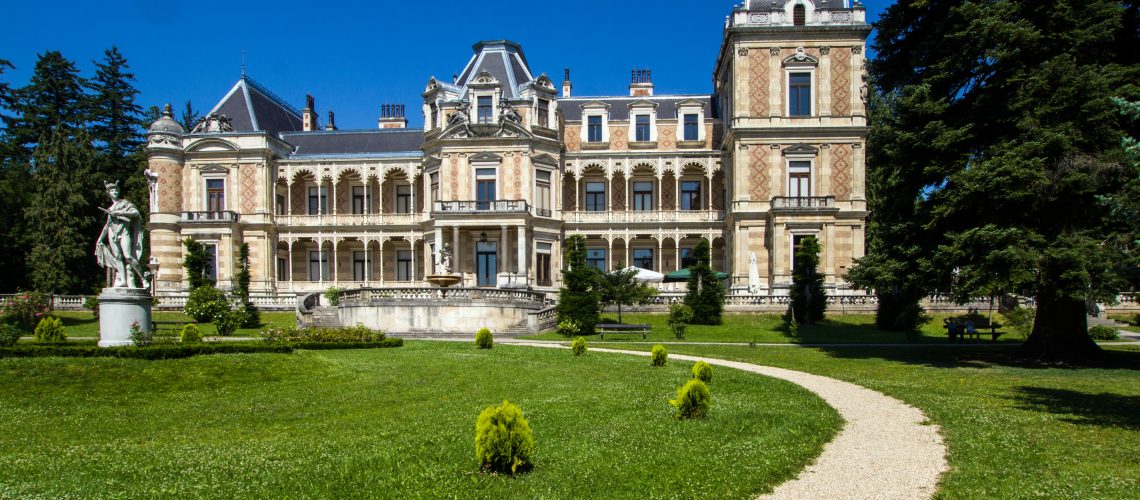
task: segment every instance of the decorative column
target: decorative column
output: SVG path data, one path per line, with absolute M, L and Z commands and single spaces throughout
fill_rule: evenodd
M 656 182 L 657 186 L 656 193 L 656 212 L 662 212 L 663 184 L 663 173 L 657 173 Z
M 318 282 L 323 284 L 324 280 L 324 268 L 323 263 L 326 261 L 323 250 L 323 239 L 318 239 Z
M 332 191 L 332 199 L 330 200 L 331 212 L 334 216 L 338 214 L 337 199 L 337 180 L 335 176 L 329 180 L 332 185 L 331 193 Z M 334 249 L 335 247 L 335 240 L 334 242 Z M 334 257 L 335 259 L 335 252 Z
M 439 262 L 443 243 L 442 234 L 442 227 L 438 225 L 435 226 L 434 242 L 433 263 Z M 453 270 L 455 270 L 454 261 L 454 252 L 453 255 Z M 434 267 L 430 274 L 436 274 Z
M 459 226 L 452 226 L 452 242 L 451 253 L 452 273 L 458 273 L 461 268 L 461 258 L 459 250 L 460 234 Z
M 292 205 L 292 181 L 287 179 L 287 205 L 284 213 L 290 216 L 290 219 L 293 214 Z
M 385 281 L 384 274 L 384 248 L 385 238 L 381 238 L 378 242 L 379 246 L 379 259 L 380 263 L 379 270 L 379 280 L 382 287 Z
M 333 242 L 333 256 L 332 271 L 332 275 L 334 286 L 338 285 L 339 278 L 338 274 L 339 269 L 338 262 L 338 240 L 334 237 Z M 335 184 L 334 187 L 335 190 Z M 335 206 L 334 209 L 335 212 Z
M 524 276 L 528 276 L 527 265 L 527 249 L 526 226 L 522 225 L 517 227 L 518 237 L 517 259 L 516 266 L 518 274 Z
M 662 237 L 658 235 L 657 242 L 657 250 L 655 262 L 656 266 L 656 271 L 664 274 L 663 255 L 663 248 Z
M 290 290 L 294 289 L 293 288 L 294 275 L 293 268 L 294 270 L 293 253 L 293 241 L 288 241 L 287 253 L 288 261 L 288 265 L 286 269 L 288 279 L 290 286 Z
M 675 253 L 676 267 L 676 271 L 680 271 L 682 268 L 682 260 L 680 251 L 681 249 L 680 236 L 678 235 L 674 237 L 675 245 Z
M 409 238 L 412 263 L 411 264 L 411 275 L 409 277 L 413 283 L 417 281 L 417 275 L 416 271 L 417 265 L 417 254 L 415 245 L 415 241 Z
M 507 272 L 512 268 L 509 263 L 510 255 L 507 248 L 508 236 L 508 228 L 506 225 L 502 225 L 499 243 L 499 248 L 497 248 L 501 259 L 502 271 Z
M 369 284 L 372 269 L 371 262 L 369 259 L 368 247 L 369 245 L 367 238 L 364 238 L 363 242 L 364 244 L 364 269 L 363 278 L 365 286 Z
M 612 238 L 608 238 L 607 241 L 606 264 L 606 271 L 608 272 L 613 267 L 612 260 L 613 247 Z

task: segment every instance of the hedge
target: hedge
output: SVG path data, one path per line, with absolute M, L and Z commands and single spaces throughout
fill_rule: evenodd
M 14 347 L 0 348 L 0 358 L 55 357 L 80 357 L 85 358 L 106 357 L 156 360 L 186 358 L 199 355 L 220 354 L 279 353 L 286 354 L 291 353 L 296 349 L 360 349 L 398 347 L 403 346 L 403 340 L 399 338 L 392 338 L 377 342 L 300 343 L 284 344 L 272 344 L 258 341 L 248 342 L 228 342 L 181 344 L 154 344 L 146 346 L 101 347 L 89 345 L 47 344 L 18 344 Z

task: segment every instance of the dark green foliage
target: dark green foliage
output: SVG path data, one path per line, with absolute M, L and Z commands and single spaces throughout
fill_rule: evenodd
M 531 457 L 534 452 L 534 439 L 533 432 L 521 409 L 505 399 L 502 404 L 496 407 L 488 407 L 481 412 L 476 421 L 475 432 L 475 452 L 484 469 L 495 472 L 513 474 L 528 470 L 532 467 Z
M 650 358 L 652 367 L 661 367 L 666 365 L 667 359 L 667 352 L 665 347 L 661 344 L 657 344 L 652 347 Z
M 231 309 L 227 309 L 216 314 L 214 318 L 214 324 L 219 335 L 224 336 L 230 336 L 240 327 L 245 323 L 246 320 L 244 308 Z
M 34 338 L 36 342 L 63 342 L 67 340 L 65 329 L 60 318 L 48 316 L 41 319 L 39 323 L 35 328 L 34 333 Z
M 684 303 L 693 310 L 692 324 L 707 325 L 719 325 L 722 321 L 721 317 L 723 309 L 725 294 L 725 289 L 710 264 L 711 259 L 710 246 L 707 239 L 702 239 L 693 251 L 694 265 L 689 267 L 690 274 Z
M 601 274 L 598 284 L 602 305 L 618 305 L 618 322 L 622 323 L 622 306 L 643 303 L 657 293 L 656 289 L 636 280 L 637 271 L 632 269 L 624 270 L 620 269 L 607 273 Z
M 711 382 L 713 374 L 712 366 L 704 361 L 698 361 L 693 365 L 692 370 L 693 378 L 697 379 L 707 384 Z
M 1136 226 L 1111 207 L 1126 203 L 1129 181 L 1135 178 L 1120 144 L 1123 126 L 1112 96 L 1131 101 L 1140 98 L 1140 61 L 1133 47 L 1140 46 L 1136 3 L 1112 0 L 1048 1 L 929 0 L 894 4 L 879 19 L 875 44 L 879 56 L 871 65 L 873 128 L 868 138 L 869 251 L 847 278 L 881 297 L 880 324 L 909 326 L 919 298 L 933 292 L 951 293 L 958 300 L 1018 292 L 1037 297 L 1037 319 L 1023 353 L 1043 359 L 1080 359 L 1101 354 L 1084 329 L 1084 303 L 1108 298 L 1123 287 L 1120 262 L 1136 249 L 1128 228 Z
M 99 303 L 97 295 L 92 295 L 88 296 L 84 299 L 83 307 L 91 311 L 95 319 L 99 319 Z
M 19 340 L 23 333 L 20 329 L 12 325 L 5 323 L 0 323 L 0 347 L 12 347 Z
M 95 160 L 94 151 L 89 145 L 87 136 L 80 131 L 74 138 L 61 128 L 54 128 L 35 147 L 33 158 L 36 179 L 24 214 L 30 228 L 27 238 L 30 248 L 26 265 L 33 287 L 46 293 L 64 294 L 86 292 L 97 285 L 104 273 L 97 265 L 92 251 L 100 225 L 92 215 L 95 206 L 93 191 L 98 192 L 91 184 L 91 168 Z
M 1119 340 L 1119 334 L 1117 329 L 1103 325 L 1096 325 L 1088 329 L 1089 336 L 1094 340 Z
M 796 250 L 794 257 L 793 281 L 790 291 L 792 312 L 797 322 L 809 325 L 823 319 L 826 308 L 826 292 L 824 288 L 824 275 L 818 271 L 820 248 L 818 241 L 815 237 L 806 237 Z
M 361 325 L 351 327 L 331 328 L 299 328 L 291 326 L 282 328 L 272 327 L 261 330 L 260 335 L 265 342 L 276 343 L 303 343 L 307 344 L 324 343 L 367 343 L 384 341 L 386 337 L 383 331 L 373 330 Z
M 269 345 L 261 343 L 218 342 L 220 343 L 174 344 L 154 344 L 147 346 L 102 347 L 86 345 L 57 344 L 53 345 L 21 345 L 9 348 L 0 348 L 0 358 L 9 357 L 111 357 L 155 360 L 187 358 L 198 355 L 215 354 L 260 353 L 290 353 L 295 347 L 288 345 Z
M 1002 313 L 1015 333 L 1023 340 L 1027 339 L 1031 333 L 1033 328 L 1034 318 L 1036 311 L 1032 308 L 1016 307 Z
M 325 291 L 324 295 L 328 302 L 330 306 L 338 306 L 340 302 L 340 298 L 343 290 L 339 288 L 335 287 L 330 287 Z
M 694 314 L 692 308 L 682 303 L 670 304 L 669 313 L 669 317 L 667 322 L 676 339 L 683 340 L 686 326 L 693 321 Z
M 46 317 L 51 311 L 50 297 L 42 293 L 33 291 L 32 292 L 24 291 L 10 297 L 5 298 L 0 301 L 0 322 L 11 324 L 26 332 L 30 332 L 38 325 L 42 318 Z
M 186 238 L 183 242 L 185 250 L 185 254 L 183 266 L 186 271 L 190 289 L 192 291 L 201 286 L 213 283 L 205 277 L 208 265 L 207 254 L 204 244 L 190 238 Z
M 84 91 L 85 83 L 74 64 L 57 51 L 47 51 L 39 56 L 28 85 L 14 90 L 13 115 L 5 131 L 13 145 L 30 153 L 40 141 L 59 133 L 68 139 L 74 138 L 76 132 L 84 126 L 89 114 L 87 105 L 88 99 Z
M 475 346 L 479 349 L 489 349 L 493 348 L 493 337 L 492 333 L 489 329 L 484 327 L 478 330 L 475 336 Z
M 260 326 L 260 311 L 250 300 L 250 286 L 251 276 L 250 267 L 249 248 L 248 244 L 243 242 L 239 249 L 238 264 L 238 271 L 235 276 L 236 293 L 242 305 L 243 315 L 243 322 L 240 327 L 249 328 L 255 328 Z
M 574 339 L 571 345 L 571 349 L 574 354 L 578 356 L 585 354 L 587 350 L 587 343 L 584 337 L 579 336 Z
M 184 308 L 185 313 L 199 323 L 210 323 L 218 320 L 224 315 L 229 314 L 230 306 L 224 292 L 209 284 L 197 287 L 191 291 Z
M 711 393 L 706 383 L 698 378 L 691 379 L 678 389 L 676 399 L 669 401 L 671 405 L 675 407 L 677 411 L 676 417 L 679 419 L 698 419 L 707 416 L 711 403 Z
M 579 333 L 586 335 L 593 334 L 599 317 L 601 296 L 598 287 L 600 273 L 593 267 L 586 264 L 586 248 L 585 238 L 580 235 L 572 235 L 565 239 L 564 254 L 568 268 L 563 274 L 563 285 L 561 289 L 557 306 L 557 314 L 559 322 L 570 320 L 577 322 L 580 328 Z
M 116 179 L 125 179 L 134 174 L 133 169 L 124 169 L 123 160 L 143 144 L 141 129 L 142 123 L 141 119 L 142 109 L 135 100 L 139 92 L 132 84 L 136 77 L 128 71 L 129 65 L 116 46 L 104 51 L 104 60 L 95 62 L 96 73 L 89 83 L 93 94 L 89 100 L 90 124 L 91 134 L 109 160 L 108 169 L 103 171 Z
M 202 117 L 200 113 L 193 108 L 191 101 L 187 100 L 180 119 L 180 123 L 186 132 L 191 132 L 194 127 L 201 121 Z

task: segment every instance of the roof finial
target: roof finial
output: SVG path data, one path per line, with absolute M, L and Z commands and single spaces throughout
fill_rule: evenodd
M 245 53 L 244 49 L 241 49 L 241 78 L 244 79 L 246 75 L 245 58 Z

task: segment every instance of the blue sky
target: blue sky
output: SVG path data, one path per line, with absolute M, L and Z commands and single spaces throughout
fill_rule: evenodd
M 406 103 L 411 127 L 423 126 L 418 112 L 421 93 L 430 76 L 447 79 L 462 69 L 472 53 L 471 47 L 477 40 L 506 38 L 521 43 L 533 73 L 546 73 L 559 85 L 564 67 L 570 67 L 576 95 L 609 95 L 626 93 L 630 68 L 651 68 L 658 93 L 710 93 L 711 73 L 722 37 L 724 18 L 732 11 L 732 0 L 698 0 L 538 2 L 487 0 L 476 2 L 373 2 L 229 1 L 202 0 L 198 2 L 125 0 L 70 2 L 14 1 L 4 7 L 10 17 L 0 35 L 0 58 L 11 60 L 17 67 L 2 76 L 15 87 L 27 84 L 38 53 L 58 49 L 87 76 L 94 74 L 92 60 L 101 59 L 103 50 L 115 44 L 126 56 L 136 76 L 143 106 L 172 102 L 178 111 L 187 99 L 204 112 L 214 105 L 240 77 L 243 49 L 247 74 L 299 109 L 306 93 L 314 94 L 323 122 L 329 108 L 335 111 L 338 128 L 375 128 L 381 103 Z M 871 21 L 891 2 L 886 0 L 864 0 Z

